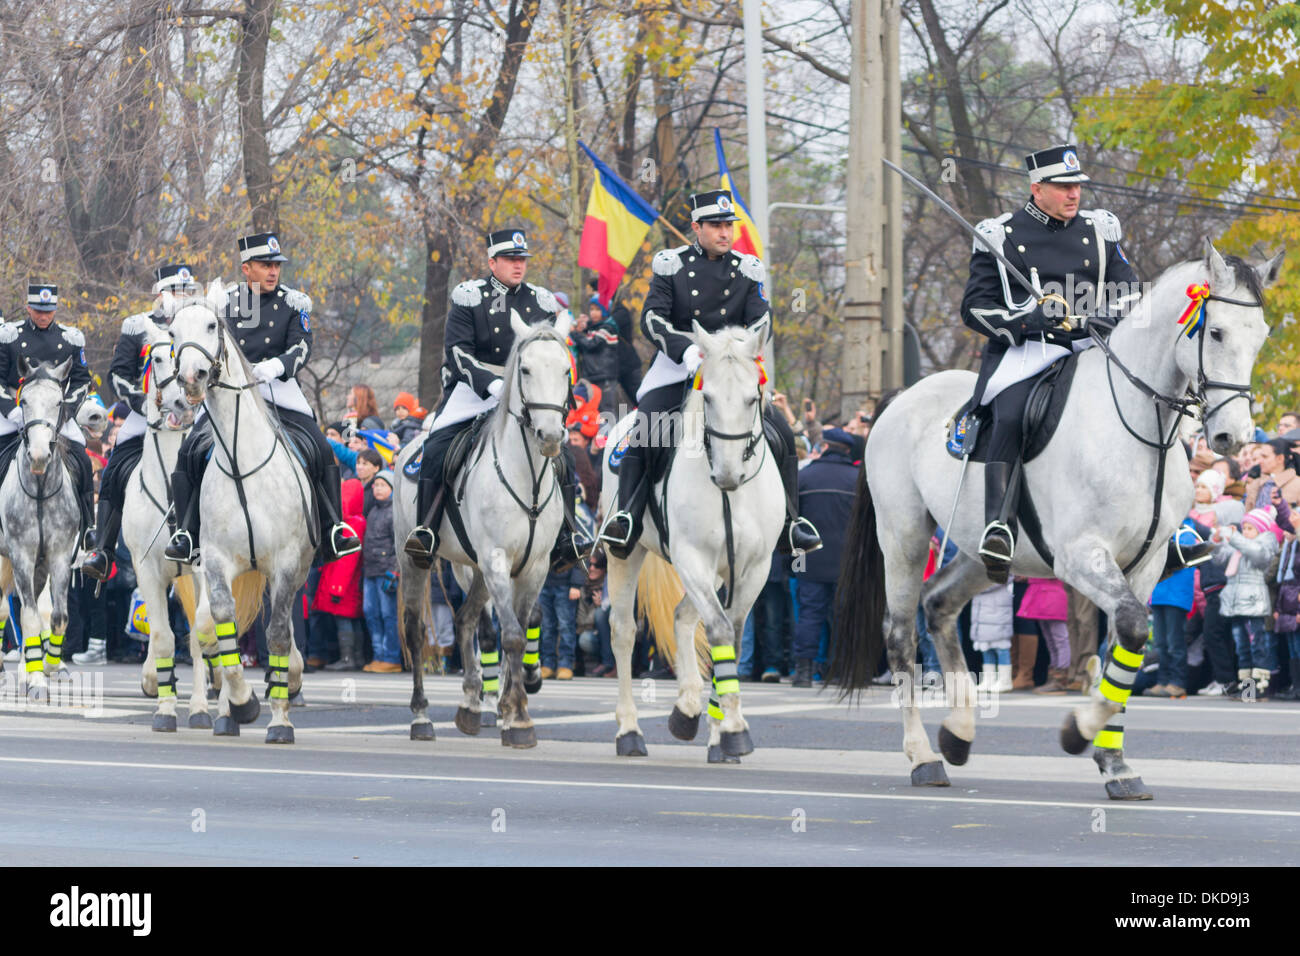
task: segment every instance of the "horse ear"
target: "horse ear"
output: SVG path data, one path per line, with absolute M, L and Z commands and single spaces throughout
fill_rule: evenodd
M 572 314 L 569 310 L 565 309 L 557 318 L 554 326 L 557 332 L 562 336 L 567 337 L 571 331 L 573 326 L 574 318 Z
M 74 358 L 70 356 L 53 368 L 53 375 L 61 382 L 66 381 Z
M 753 355 L 756 358 L 768 351 L 768 345 L 772 336 L 772 326 L 771 313 L 767 312 L 759 321 L 748 328 Z
M 1235 282 L 1231 271 L 1221 255 L 1214 246 L 1207 235 L 1204 239 L 1205 255 L 1204 264 L 1207 271 L 1210 285 L 1212 289 L 1230 288 Z
M 516 310 L 512 308 L 510 314 L 510 321 L 512 330 L 517 338 L 522 338 L 528 336 L 531 330 L 527 323 L 524 322 Z
M 227 304 L 228 299 L 223 280 L 219 278 L 214 278 L 207 287 L 205 297 L 207 302 L 212 308 L 212 309 L 220 314 Z
M 26 355 L 21 355 L 19 362 L 19 369 L 20 377 L 25 378 L 30 377 L 32 366 Z
M 178 307 L 179 301 L 170 291 L 163 291 L 160 295 L 159 301 L 162 312 L 169 320 L 174 317 Z
M 1285 255 L 1285 248 L 1275 256 L 1256 268 L 1256 273 L 1260 280 L 1262 287 L 1267 288 L 1273 285 L 1278 279 Z
M 712 337 L 696 320 L 692 319 L 692 332 L 690 336 L 694 344 L 698 346 L 702 352 L 706 350 L 708 345 L 711 343 Z

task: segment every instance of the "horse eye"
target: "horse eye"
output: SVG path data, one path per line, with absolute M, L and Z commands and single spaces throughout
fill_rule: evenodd
M 214 322 L 208 325 L 207 330 L 209 332 L 216 332 L 216 323 Z
M 1210 336 L 1213 341 L 1220 342 L 1223 340 L 1223 334 L 1221 329 L 1214 328 L 1210 332 Z
M 523 366 L 521 368 L 521 374 L 526 375 L 531 375 L 531 370 L 529 367 Z

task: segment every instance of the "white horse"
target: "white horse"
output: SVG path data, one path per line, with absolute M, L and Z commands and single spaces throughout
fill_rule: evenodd
M 171 508 L 170 478 L 183 440 L 193 422 L 193 408 L 177 412 L 182 394 L 171 353 L 171 340 L 166 330 L 149 321 L 146 325 L 145 419 L 147 424 L 142 457 L 127 479 L 122 515 L 122 536 L 130 553 L 138 587 L 148 613 L 150 646 L 142 668 L 142 689 L 146 696 L 159 698 L 151 729 L 160 732 L 173 732 L 177 729 L 174 663 L 175 637 L 169 621 L 167 594 L 174 582 L 189 622 L 189 642 L 194 671 L 188 721 L 190 728 L 212 729 L 212 719 L 208 711 L 207 679 L 217 680 L 216 660 L 217 648 L 202 580 L 190 567 L 164 559 L 166 517 Z
M 58 436 L 66 422 L 65 388 L 73 357 L 53 366 L 42 363 L 32 366 L 22 359 L 23 384 L 17 401 L 22 413 L 22 439 L 0 490 L 0 551 L 0 617 L 8 617 L 8 595 L 15 585 L 21 602 L 21 619 L 28 698 L 43 701 L 48 697 L 47 673 L 58 674 L 62 665 L 61 650 L 68 621 L 68 601 L 73 561 L 77 552 L 80 526 L 78 472 L 63 456 L 72 453 Z M 48 584 L 48 604 L 37 601 Z
M 1142 658 L 1147 635 L 1147 600 L 1166 566 L 1167 543 L 1194 500 L 1185 453 L 1176 440 L 1182 414 L 1200 404 L 1209 446 L 1223 455 L 1253 436 L 1249 397 L 1252 367 L 1269 330 L 1263 319 L 1262 290 L 1276 280 L 1283 255 L 1255 268 L 1232 256 L 1225 260 L 1206 239 L 1203 259 L 1177 264 L 1165 272 L 1102 346 L 1083 351 L 1055 435 L 1042 453 L 1024 467 L 1024 478 L 1040 519 L 1042 539 L 1053 560 L 1038 552 L 1021 522 L 1011 573 L 1062 579 L 1106 613 L 1112 636 L 1092 699 L 1069 714 L 1060 736 L 1064 750 L 1080 754 L 1091 741 L 1111 799 L 1150 799 L 1139 777 L 1123 760 L 1121 716 Z M 948 534 L 961 553 L 922 585 L 928 538 L 954 507 L 961 464 L 945 451 L 946 423 L 971 395 L 975 377 L 970 372 L 948 371 L 927 377 L 889 403 L 871 429 L 837 592 L 833 673 L 848 694 L 870 682 L 884 640 L 902 708 L 905 754 L 911 762 L 914 786 L 948 786 L 944 765 L 931 748 L 920 716 L 914 670 L 916 609 L 920 600 L 945 673 L 950 711 L 939 732 L 939 749 L 950 764 L 965 764 L 975 733 L 975 689 L 958 645 L 954 621 L 964 605 L 990 583 L 978 554 L 984 522 L 982 465 L 971 464 Z M 1199 332 L 1189 337 L 1179 320 L 1192 304 L 1190 286 L 1207 286 L 1210 293 Z
M 309 534 L 312 490 L 303 469 L 275 427 L 248 365 L 222 319 L 227 294 L 219 279 L 210 284 L 205 295 L 176 300 L 164 293 L 164 311 L 171 316 L 170 332 L 178 375 L 184 394 L 178 413 L 203 403 L 213 434 L 212 458 L 200 491 L 202 566 L 223 676 L 214 736 L 238 736 L 238 724 L 256 720 L 261 706 L 244 676 L 236 641 L 257 616 L 268 583 L 271 603 L 267 629 L 272 717 L 267 730 L 266 743 L 294 743 L 294 730 L 289 717 L 289 698 L 300 690 L 303 660 L 293 640 L 291 616 L 295 597 L 306 578 L 316 549 Z
M 741 708 L 735 656 L 746 616 L 765 582 L 785 515 L 783 486 L 761 424 L 766 400 L 760 382 L 760 357 L 769 326 L 753 330 L 732 327 L 711 335 L 694 322 L 692 340 L 703 353 L 699 390 L 691 390 L 680 412 L 685 438 L 667 475 L 652 487 L 651 499 L 661 500 L 667 526 L 667 540 L 647 513 L 638 546 L 625 560 L 609 555 L 608 566 L 612 642 L 619 682 L 617 755 L 644 756 L 647 752 L 632 691 L 631 657 L 635 634 L 633 610 L 637 580 L 645 556 L 651 551 L 673 564 L 686 592 L 674 613 L 678 696 L 669 720 L 670 731 L 681 740 L 694 740 L 705 701 L 694 636 L 697 624 L 703 622 L 712 657 L 715 703 L 710 701 L 709 762 L 735 762 L 754 749 Z M 617 479 L 610 465 L 623 438 L 655 442 L 657 425 L 650 423 L 650 434 L 630 434 L 638 420 L 631 414 L 612 430 L 607 443 L 602 489 L 606 500 L 617 499 Z M 725 588 L 725 604 L 718 597 L 719 588 Z M 605 505 L 606 516 L 618 509 Z
M 438 530 L 439 556 L 452 561 L 466 597 L 454 620 L 464 666 L 463 699 L 454 720 L 459 731 L 473 735 L 495 718 L 500 652 L 505 652 L 504 682 L 500 690 L 502 744 L 521 749 L 536 746 L 537 738 L 527 707 L 527 690 L 539 686 L 524 668 L 525 628 L 549 569 L 549 555 L 563 521 L 563 497 L 552 463 L 565 444 L 571 365 L 564 329 L 544 324 L 529 326 L 513 310 L 510 317 L 516 340 L 504 370 L 499 400 L 453 485 L 473 555 L 467 554 L 454 530 L 448 509 Z M 399 613 L 403 642 L 412 666 L 413 682 L 411 739 L 434 739 L 423 689 L 422 659 L 429 620 L 430 571 L 416 569 L 400 547 L 417 521 L 414 483 L 404 481 L 405 491 L 395 497 L 394 529 L 401 570 Z M 491 628 L 478 625 L 490 598 L 502 628 L 499 648 Z M 413 441 L 398 458 L 399 468 L 412 459 L 420 444 Z M 477 628 L 482 661 L 473 645 Z

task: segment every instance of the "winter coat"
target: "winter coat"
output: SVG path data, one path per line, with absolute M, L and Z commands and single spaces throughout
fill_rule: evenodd
M 827 583 L 837 583 L 846 532 L 849 526 L 855 497 L 859 466 L 846 454 L 829 450 L 799 471 L 799 512 L 816 527 L 822 538 L 823 547 L 801 558 L 803 568 L 796 562 L 793 566 L 795 575 L 801 579 Z
M 1030 620 L 1068 621 L 1068 599 L 1063 584 L 1057 579 L 1029 578 L 1027 589 L 1017 615 Z
M 604 389 L 605 383 L 617 380 L 619 376 L 619 328 L 613 318 L 607 318 L 581 331 L 574 330 L 570 336 L 576 351 L 580 377 L 599 383 Z
M 1195 568 L 1184 568 L 1159 582 L 1154 589 L 1149 602 L 1152 606 L 1172 606 L 1188 611 L 1192 608 L 1194 601 Z M 1184 548 L 1196 544 L 1196 533 L 1185 524 L 1174 534 Z
M 1292 469 L 1285 469 L 1273 475 L 1264 475 L 1247 481 L 1244 505 L 1246 512 L 1254 508 L 1271 504 L 1269 496 L 1264 490 L 1265 485 L 1276 484 L 1281 491 L 1284 499 L 1293 507 L 1300 505 L 1300 479 Z
M 405 419 L 395 420 L 390 430 L 398 436 L 399 444 L 403 447 L 421 434 L 423 423 L 419 420 L 409 416 Z
M 1241 555 L 1236 573 L 1227 577 L 1227 583 L 1221 592 L 1220 612 L 1223 617 L 1269 617 L 1272 612 L 1266 575 L 1269 566 L 1280 547 L 1273 533 L 1261 533 L 1251 540 L 1239 532 L 1232 535 L 1229 543 L 1221 544 L 1215 549 L 1214 562 L 1227 566 L 1235 551 Z
M 1009 647 L 1014 628 L 1013 599 L 1013 584 L 1009 581 L 1002 585 L 994 585 L 973 597 L 970 608 L 971 630 L 971 641 L 974 648 L 980 651 L 995 648 Z
M 357 552 L 322 566 L 317 590 L 311 607 L 315 610 L 347 618 L 363 617 L 362 552 Z M 362 514 L 363 486 L 358 479 L 350 479 L 342 483 L 341 501 L 345 520 L 362 539 L 364 548 L 366 521 Z
M 394 533 L 392 500 L 391 496 L 384 501 L 372 500 L 366 515 L 367 531 L 362 550 L 365 576 L 369 578 L 397 572 L 397 563 Z

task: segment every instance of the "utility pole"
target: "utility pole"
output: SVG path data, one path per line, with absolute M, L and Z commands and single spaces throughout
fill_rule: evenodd
M 899 0 L 854 0 L 851 13 L 850 132 L 847 189 L 846 281 L 843 310 L 844 336 L 841 371 L 841 417 L 846 420 L 865 404 L 873 403 L 885 391 L 902 385 L 903 322 L 901 304 L 901 189 L 898 182 L 886 180 L 883 157 L 898 162 L 900 151 Z
M 749 165 L 749 208 L 756 225 L 765 253 L 769 237 L 767 158 L 765 116 L 765 99 L 762 36 L 762 0 L 744 0 L 743 20 L 746 69 L 746 98 Z

